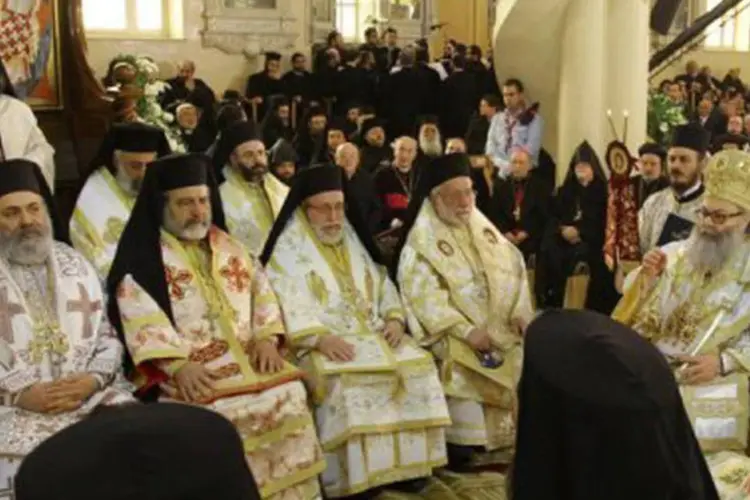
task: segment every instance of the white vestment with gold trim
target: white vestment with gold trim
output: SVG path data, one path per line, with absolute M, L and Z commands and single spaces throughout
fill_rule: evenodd
M 108 170 L 103 166 L 88 178 L 78 198 L 70 223 L 71 240 L 76 249 L 93 264 L 101 280 L 105 281 L 115 256 L 118 244 L 135 202 L 135 198 L 128 196 Z
M 33 267 L 12 265 L 0 258 L 0 396 L 4 404 L 0 407 L 0 479 L 8 480 L 13 476 L 22 458 L 47 438 L 81 419 L 99 404 L 113 405 L 133 401 L 129 388 L 118 375 L 121 364 L 123 349 L 107 319 L 101 285 L 93 268 L 78 252 L 63 243 L 55 242 L 47 264 Z M 18 408 L 14 403 L 22 392 L 37 383 L 52 382 L 72 375 L 91 373 L 103 384 L 103 388 L 97 392 L 76 411 L 55 415 L 39 414 Z M 8 485 L 0 482 L 0 498 Z
M 530 323 L 532 310 L 524 260 L 519 250 L 502 236 L 483 214 L 475 209 L 467 227 L 453 229 L 440 220 L 429 200 L 425 200 L 400 256 L 398 271 L 398 280 L 411 331 L 422 344 L 430 347 L 441 363 L 441 374 L 453 423 L 447 434 L 448 442 L 458 445 L 480 446 L 489 451 L 510 451 L 515 441 L 515 390 L 520 372 L 522 353 L 522 340 L 518 326 Z M 485 367 L 477 354 L 465 341 L 472 329 L 486 326 L 492 340 L 493 347 L 502 364 L 496 368 Z
M 327 247 L 318 240 L 301 209 L 298 209 L 277 241 L 268 268 L 269 277 L 279 297 L 289 335 L 314 388 L 317 427 L 326 456 L 327 468 L 323 475 L 323 486 L 329 498 L 351 495 L 382 485 L 431 475 L 434 469 L 447 462 L 444 429 L 450 422 L 442 389 L 432 357 L 407 336 L 397 349 L 390 348 L 381 333 L 387 320 L 403 320 L 403 311 L 398 294 L 385 269 L 374 262 L 350 225 L 345 222 L 343 243 L 335 247 Z M 309 350 L 319 336 L 328 334 L 339 335 L 355 346 L 355 360 L 350 362 L 331 362 L 319 352 Z

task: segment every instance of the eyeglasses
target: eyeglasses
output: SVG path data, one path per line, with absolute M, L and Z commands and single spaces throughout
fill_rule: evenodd
M 337 214 L 344 214 L 346 207 L 344 203 L 339 202 L 332 205 L 328 204 L 318 205 L 308 204 L 308 208 L 322 215 Z
M 744 212 L 740 211 L 733 213 L 728 213 L 721 211 L 713 211 L 709 210 L 704 207 L 699 207 L 701 208 L 696 209 L 696 215 L 702 219 L 710 219 L 713 223 L 718 225 L 722 225 L 731 219 L 740 216 L 744 214 Z

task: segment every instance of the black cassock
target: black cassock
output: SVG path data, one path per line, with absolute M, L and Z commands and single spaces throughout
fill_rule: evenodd
M 388 134 L 390 138 L 396 138 L 403 135 L 411 136 L 414 129 L 415 117 L 429 113 L 432 83 L 423 71 L 408 67 L 388 76 L 384 79 L 380 97 L 381 101 L 380 106 L 388 122 Z
M 259 123 L 265 115 L 268 101 L 271 96 L 280 94 L 284 95 L 286 94 L 283 80 L 269 77 L 265 70 L 252 75 L 247 80 L 245 95 L 249 100 L 255 97 L 263 97 L 263 102 L 257 106 L 257 116 L 253 117 Z
M 648 197 L 661 190 L 669 186 L 669 182 L 667 178 L 663 177 L 650 181 L 644 181 L 641 175 L 632 176 L 630 180 L 635 189 L 637 206 L 640 209 L 643 205 Z
M 598 158 L 588 142 L 584 142 L 578 148 L 574 157 L 571 161 L 566 179 L 551 203 L 551 217 L 543 237 L 537 261 L 535 287 L 540 306 L 546 308 L 563 306 L 566 282 L 579 263 L 586 263 L 591 271 L 586 301 L 586 308 L 606 314 L 610 313 L 617 301 L 617 293 L 614 287 L 614 277 L 604 263 L 603 252 L 608 194 L 608 186 Z M 585 161 L 592 165 L 595 179 L 585 188 L 576 178 L 574 168 L 579 161 Z M 562 226 L 573 226 L 578 230 L 581 241 L 573 245 L 562 237 Z
M 463 137 L 467 134 L 472 115 L 476 109 L 479 96 L 477 81 L 477 75 L 472 72 L 463 70 L 455 72 L 444 81 L 441 89 L 440 110 L 440 118 L 441 130 L 445 138 Z
M 527 178 L 519 180 L 509 179 L 499 180 L 496 184 L 492 207 L 490 213 L 490 218 L 499 230 L 504 234 L 509 233 L 526 232 L 529 236 L 518 245 L 528 262 L 529 257 L 538 253 L 549 217 L 550 194 L 547 189 L 546 184 L 537 177 L 532 170 Z
M 290 102 L 296 98 L 301 96 L 302 102 L 297 102 L 295 107 L 296 111 L 296 123 L 298 124 L 304 115 L 305 109 L 309 106 L 310 102 L 320 99 L 316 94 L 315 80 L 313 75 L 307 71 L 303 71 L 299 72 L 292 70 L 283 75 L 282 80 L 286 94 Z

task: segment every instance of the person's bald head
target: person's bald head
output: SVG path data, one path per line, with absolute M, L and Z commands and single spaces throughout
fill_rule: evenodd
M 393 143 L 394 155 L 394 165 L 401 170 L 409 170 L 412 166 L 417 154 L 417 142 L 414 138 L 407 136 L 401 136 Z
M 465 141 L 461 138 L 449 138 L 446 144 L 446 149 L 445 154 L 460 153 L 467 153 L 467 147 Z
M 344 170 L 348 177 L 350 177 L 355 173 L 359 166 L 360 160 L 360 153 L 358 148 L 353 144 L 349 142 L 339 145 L 335 152 L 335 163 Z
M 193 78 L 196 68 L 195 63 L 190 60 L 182 60 L 178 65 L 178 76 L 186 80 L 189 80 Z

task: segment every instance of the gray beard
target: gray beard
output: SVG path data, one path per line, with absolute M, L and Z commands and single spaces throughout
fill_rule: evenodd
M 117 170 L 116 177 L 117 184 L 131 197 L 135 197 L 138 195 L 142 182 L 139 180 L 134 180 L 129 177 L 123 170 L 118 168 Z
M 697 270 L 705 273 L 710 272 L 714 274 L 719 271 L 728 262 L 743 243 L 744 239 L 744 232 L 738 231 L 711 236 L 700 233 L 699 228 L 694 228 L 686 243 L 686 251 L 685 256 L 688 262 Z
M 179 224 L 170 214 L 167 207 L 165 206 L 163 218 L 163 226 L 165 230 L 180 240 L 191 241 L 199 241 L 205 239 L 210 228 L 211 222 L 192 222 L 185 225 Z
M 0 255 L 9 263 L 26 266 L 32 266 L 41 265 L 45 263 L 51 254 L 53 244 L 53 240 L 51 232 L 51 223 L 48 218 L 46 228 L 40 230 L 36 228 L 20 230 L 12 234 L 0 233 Z

